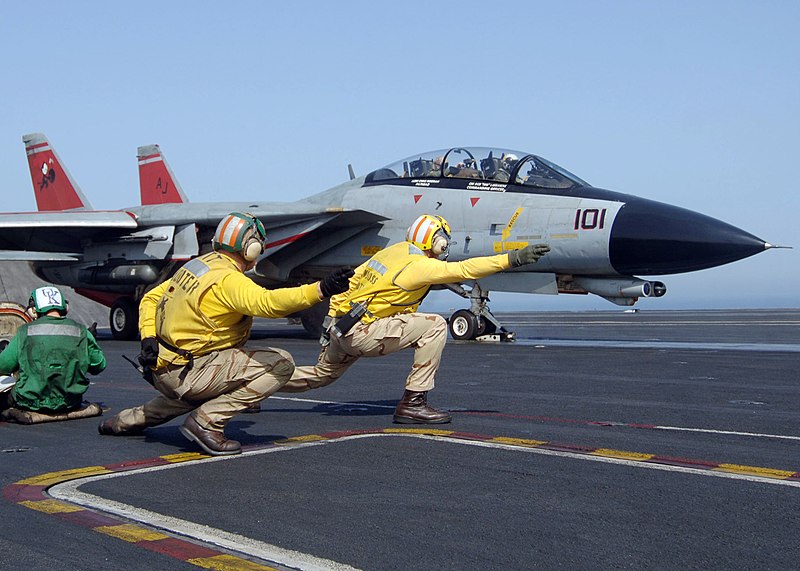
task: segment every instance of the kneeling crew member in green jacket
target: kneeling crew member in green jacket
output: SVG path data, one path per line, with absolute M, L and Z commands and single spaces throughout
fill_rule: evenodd
M 511 268 L 535 262 L 550 250 L 546 244 L 529 245 L 521 249 L 497 255 L 471 258 L 458 262 L 446 262 L 450 239 L 450 226 L 441 216 L 422 215 L 409 227 L 405 241 L 394 244 L 382 250 L 356 269 L 347 291 L 331 299 L 329 315 L 333 321 L 327 332 L 333 332 L 314 366 L 297 367 L 290 381 L 281 388 L 280 392 L 301 392 L 325 386 L 335 381 L 360 357 L 375 357 L 389 354 L 408 347 L 415 347 L 414 362 L 406 381 L 406 389 L 394 413 L 394 423 L 447 423 L 452 419 L 447 412 L 437 410 L 427 404 L 427 394 L 434 386 L 434 381 L 446 340 L 447 322 L 439 315 L 416 312 L 432 285 L 452 283 L 484 277 Z M 346 333 L 336 336 L 337 326 L 353 307 L 355 303 L 369 310 Z
M 0 355 L 0 373 L 5 374 L 15 373 L 17 380 L 7 397 L 10 401 L 5 404 L 21 410 L 47 414 L 68 412 L 79 409 L 89 384 L 87 373 L 98 374 L 106 368 L 106 360 L 92 333 L 85 326 L 66 317 L 68 310 L 68 303 L 58 288 L 53 286 L 36 288 L 30 296 L 29 307 L 37 317 L 33 322 L 22 325 Z
M 143 428 L 159 425 L 192 410 L 179 430 L 211 456 L 241 453 L 240 443 L 225 437 L 224 428 L 232 417 L 265 399 L 289 380 L 294 369 L 294 361 L 288 352 L 274 348 L 248 350 L 243 347 L 249 336 L 254 316 L 269 318 L 283 317 L 314 305 L 326 297 L 345 290 L 353 270 L 338 269 L 320 282 L 270 291 L 255 283 L 243 273 L 252 268 L 264 250 L 266 235 L 263 224 L 249 213 L 230 213 L 218 225 L 212 244 L 214 251 L 189 261 L 170 279 L 148 292 L 141 301 L 139 326 L 142 343 L 140 362 L 151 371 L 154 386 L 161 394 L 144 405 L 122 411 L 99 425 L 100 434 L 125 435 L 140 433 Z

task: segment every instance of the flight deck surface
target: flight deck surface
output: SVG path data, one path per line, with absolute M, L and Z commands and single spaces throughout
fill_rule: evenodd
M 98 418 L 29 426 L 0 423 L 0 483 L 6 500 L 0 501 L 0 569 L 186 569 L 198 567 L 240 569 L 428 569 L 793 568 L 800 553 L 796 530 L 800 522 L 800 310 L 642 311 L 637 313 L 611 312 L 497 314 L 503 324 L 518 335 L 515 343 L 448 342 L 430 403 L 453 412 L 451 425 L 392 425 L 392 413 L 412 360 L 409 352 L 358 361 L 343 378 L 327 388 L 300 394 L 278 394 L 263 403 L 261 413 L 236 416 L 227 433 L 243 443 L 244 454 L 223 459 L 206 457 L 179 433 L 180 418 L 135 437 L 98 436 Z M 101 331 L 100 340 L 110 367 L 94 380 L 86 396 L 110 409 L 104 416 L 148 400 L 156 393 L 120 355 L 136 356 L 139 343 L 115 341 Z M 279 347 L 290 351 L 298 364 L 312 364 L 319 350 L 316 342 L 282 321 L 260 321 L 249 345 Z

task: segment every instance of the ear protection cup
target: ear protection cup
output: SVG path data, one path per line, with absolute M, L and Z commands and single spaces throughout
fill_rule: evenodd
M 262 223 L 251 214 L 234 212 L 222 219 L 218 225 L 212 240 L 212 246 L 215 251 L 220 250 L 240 254 L 246 261 L 251 262 L 257 259 L 263 251 L 263 246 L 266 240 L 266 232 Z
M 438 233 L 433 237 L 433 242 L 431 248 L 432 253 L 437 257 L 441 256 L 447 253 L 449 248 L 449 241 L 445 235 Z
M 242 250 L 242 255 L 248 263 L 254 261 L 263 253 L 263 243 L 255 234 L 247 239 Z

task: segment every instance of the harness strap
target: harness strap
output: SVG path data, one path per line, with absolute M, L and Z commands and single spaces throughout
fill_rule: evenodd
M 183 358 L 187 359 L 187 362 L 185 371 L 191 370 L 194 364 L 194 355 L 190 352 L 186 350 L 178 348 L 168 342 L 159 336 L 156 336 L 156 338 L 161 345 L 170 351 L 177 354 Z

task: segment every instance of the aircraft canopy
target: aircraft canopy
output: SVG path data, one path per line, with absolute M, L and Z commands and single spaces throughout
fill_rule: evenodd
M 397 162 L 372 172 L 366 176 L 365 185 L 384 184 L 390 181 L 400 179 L 446 178 L 465 179 L 478 179 L 515 186 L 508 186 L 506 190 L 521 192 L 536 189 L 566 189 L 590 185 L 565 169 L 539 156 L 505 149 L 474 147 L 466 148 L 460 147 L 422 153 Z

